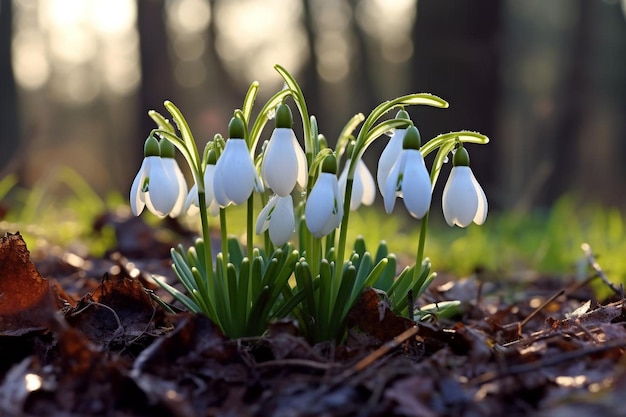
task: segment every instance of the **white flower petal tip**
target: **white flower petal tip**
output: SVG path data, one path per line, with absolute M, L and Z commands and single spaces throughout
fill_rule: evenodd
M 215 217 L 219 214 L 220 205 L 216 202 L 213 181 L 214 177 L 215 165 L 210 164 L 206 166 L 203 178 L 205 191 L 205 198 L 207 210 L 210 216 Z M 194 184 L 188 194 L 182 211 L 186 213 L 190 216 L 195 215 L 199 212 L 198 188 L 196 183 Z
M 355 171 L 350 202 L 350 210 L 352 211 L 356 210 L 363 204 L 368 206 L 374 203 L 376 192 L 376 186 L 372 175 L 364 162 L 360 158 Z M 347 163 L 342 172 L 341 176 L 339 177 L 338 184 L 341 195 L 345 197 L 347 179 L 349 168 L 349 163 Z
M 453 167 L 444 189 L 442 200 L 442 207 L 445 220 L 451 226 L 466 227 L 473 222 L 479 225 L 483 224 L 486 219 L 488 208 L 486 196 L 482 188 L 474 176 L 470 167 L 466 166 L 457 166 Z
M 322 172 L 315 183 L 307 200 L 305 208 L 305 220 L 307 227 L 314 237 L 319 238 L 327 235 L 337 228 L 341 222 L 343 215 L 343 196 L 339 193 L 337 176 L 334 174 Z
M 216 164 L 213 183 L 215 199 L 220 206 L 225 207 L 232 203 L 238 205 L 244 203 L 249 198 L 253 191 L 262 192 L 264 188 L 257 173 L 249 151 L 244 140 L 240 139 L 228 139 L 223 153 L 218 160 Z
M 187 193 L 187 187 L 182 173 L 175 160 L 171 158 L 162 158 L 158 156 L 147 156 L 144 160 L 131 188 L 130 200 L 133 213 L 138 216 L 143 210 L 144 206 L 154 214 L 161 218 L 169 215 L 173 217 L 178 216 L 183 210 Z
M 292 196 L 288 195 L 284 197 L 274 195 L 268 202 L 268 204 L 260 211 L 256 224 L 256 235 L 261 234 L 269 229 L 269 233 L 270 239 L 275 246 L 281 246 L 288 242 L 292 235 L 295 229 L 295 219 Z
M 399 158 L 393 166 L 390 171 L 383 189 L 383 197 L 385 209 L 387 213 L 391 213 L 394 207 L 396 197 L 402 197 L 407 210 L 414 218 L 421 219 L 427 213 L 430 207 L 432 195 L 432 187 L 429 174 L 420 151 L 412 149 L 403 149 Z

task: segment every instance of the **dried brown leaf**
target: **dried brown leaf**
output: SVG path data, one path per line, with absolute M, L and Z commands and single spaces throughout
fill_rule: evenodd
M 0 335 L 20 335 L 36 329 L 48 328 L 55 319 L 55 314 L 62 304 L 46 279 L 41 276 L 34 265 L 30 260 L 30 253 L 20 233 L 12 234 L 8 233 L 0 239 Z

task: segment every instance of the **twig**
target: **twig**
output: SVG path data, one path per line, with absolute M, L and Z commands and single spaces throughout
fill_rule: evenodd
M 354 373 L 359 372 L 369 366 L 381 357 L 388 353 L 391 350 L 418 333 L 420 328 L 417 326 L 413 326 L 383 345 L 375 351 L 370 354 L 364 358 L 354 365 L 351 369 Z
M 327 370 L 343 366 L 337 363 L 329 362 L 331 363 L 322 362 L 318 362 L 310 360 L 293 358 L 288 358 L 286 359 L 281 359 L 268 361 L 257 363 L 254 366 L 258 368 L 271 367 L 293 366 L 297 366 L 310 368 L 314 369 Z
M 594 256 L 591 248 L 588 243 L 582 243 L 581 248 L 585 253 L 588 262 L 605 284 L 616 294 L 622 299 L 624 298 L 624 289 L 622 284 L 620 284 L 618 289 L 613 283 L 611 283 L 606 275 L 603 271 L 599 264 L 596 260 Z
M 500 372 L 492 371 L 481 375 L 469 381 L 469 384 L 474 386 L 488 383 L 507 376 L 512 376 L 535 371 L 544 367 L 557 365 L 561 363 L 578 359 L 582 357 L 600 353 L 609 350 L 626 346 L 626 339 L 615 340 L 593 348 L 564 353 L 564 354 L 545 359 L 538 360 L 530 363 L 512 366 Z

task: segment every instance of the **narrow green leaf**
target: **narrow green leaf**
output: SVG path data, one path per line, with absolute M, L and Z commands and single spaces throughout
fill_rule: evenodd
M 357 275 L 356 269 L 353 265 L 349 265 L 341 276 L 341 283 L 336 298 L 332 302 L 332 311 L 329 324 L 336 326 L 343 322 L 344 318 L 351 306 L 351 296 L 355 287 L 355 283 Z

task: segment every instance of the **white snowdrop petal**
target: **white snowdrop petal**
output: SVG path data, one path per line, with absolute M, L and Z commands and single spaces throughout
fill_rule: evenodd
M 264 232 L 268 229 L 270 224 L 269 221 L 269 216 L 276 204 L 277 199 L 277 195 L 273 195 L 268 202 L 264 207 L 259 214 L 257 218 L 255 230 L 256 234 L 258 235 Z
M 183 209 L 184 212 L 187 212 L 188 215 L 195 214 L 196 210 L 193 210 L 193 207 L 198 208 L 198 199 L 197 184 L 194 183 L 193 187 L 189 191 L 187 195 Z M 190 211 L 191 208 L 191 213 Z
M 359 160 L 356 173 L 358 176 L 362 185 L 362 195 L 360 200 L 362 204 L 369 205 L 373 204 L 375 199 L 376 189 L 375 183 L 373 177 L 366 164 L 361 160 Z
M 215 198 L 220 205 L 224 207 L 231 202 L 235 204 L 241 204 L 249 198 L 253 190 L 263 191 L 263 187 L 258 176 L 246 144 L 244 140 L 240 139 L 228 139 L 223 153 L 217 161 L 215 174 L 214 185 Z
M 482 188 L 472 173 L 472 180 L 473 184 L 478 196 L 478 207 L 475 215 L 473 220 L 477 225 L 481 225 L 485 222 L 488 210 L 488 204 L 486 196 Z
M 269 233 L 270 239 L 274 245 L 281 246 L 289 240 L 295 229 L 295 218 L 293 206 L 293 201 L 291 195 L 288 195 L 284 197 L 277 197 L 276 205 L 269 221 Z
M 305 153 L 304 152 L 297 141 L 295 135 L 292 131 L 292 140 L 294 148 L 296 151 L 296 155 L 298 166 L 297 183 L 301 188 L 305 188 L 307 184 L 308 180 L 308 167 Z
M 141 188 L 143 185 L 145 178 L 145 174 L 147 165 L 150 165 L 145 157 L 140 168 L 132 183 L 130 194 L 130 202 L 132 211 L 135 216 L 139 216 L 144 209 L 145 205 L 143 198 L 143 192 Z
M 280 196 L 285 196 L 291 193 L 297 181 L 298 175 L 298 160 L 292 139 L 293 131 L 287 128 L 276 128 L 273 132 L 263 158 L 261 172 L 264 183 L 276 193 Z
M 155 159 L 150 162 L 149 179 L 149 189 L 146 198 L 146 204 L 148 208 L 153 210 L 154 214 L 162 217 L 168 214 L 173 208 L 177 201 L 178 195 L 178 182 L 170 173 L 163 162 L 163 158 L 157 157 L 149 157 Z
M 461 227 L 467 227 L 473 220 L 477 212 L 479 201 L 478 195 L 471 179 L 471 171 L 469 167 L 465 166 L 457 166 L 452 169 L 450 176 L 444 189 L 442 204 L 444 215 L 448 224 L 453 225 L 455 224 Z
M 420 152 L 416 150 L 406 150 L 406 162 L 403 176 L 402 189 L 403 198 L 405 206 L 411 215 L 419 219 L 423 217 L 430 208 L 431 200 L 431 186 L 430 177 L 424 163 L 423 158 Z
M 406 160 L 406 154 L 401 154 L 397 161 L 392 167 L 387 177 L 383 192 L 383 200 L 386 212 L 389 214 L 393 211 L 395 204 L 396 197 L 402 196 L 402 192 L 398 188 L 401 174 Z
M 305 220 L 307 227 L 315 237 L 319 237 L 323 236 L 323 230 L 326 230 L 333 220 L 332 216 L 335 209 L 335 204 L 336 198 L 335 191 L 338 195 L 337 179 L 335 175 L 328 173 L 321 173 L 311 191 L 307 200 L 305 208 Z
M 184 176 L 177 162 L 174 158 L 162 158 L 165 167 L 169 174 L 169 176 L 175 180 L 177 184 L 176 191 L 177 189 L 176 200 L 173 208 L 169 213 L 169 217 L 175 218 L 181 214 L 185 205 L 185 201 L 188 193 L 187 186 Z
M 379 159 L 377 174 L 377 179 L 379 188 L 382 195 L 384 196 L 387 179 L 393 166 L 398 159 L 402 149 L 402 143 L 407 129 L 395 129 L 395 130 Z

